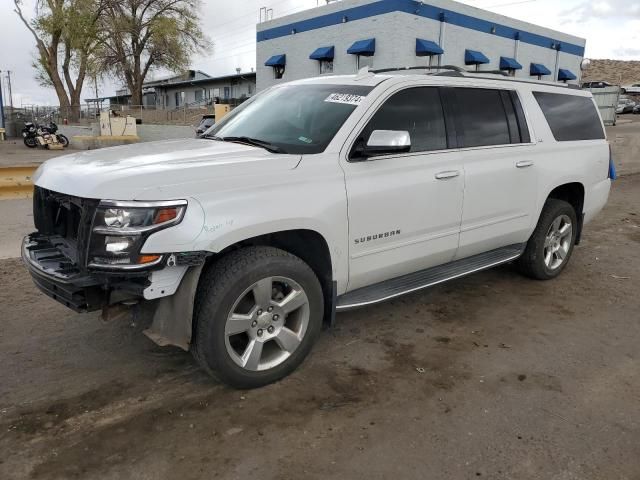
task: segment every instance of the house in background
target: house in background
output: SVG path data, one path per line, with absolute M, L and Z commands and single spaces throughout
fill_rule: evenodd
M 195 107 L 215 103 L 221 103 L 238 104 L 252 96 L 256 90 L 256 72 L 249 72 L 217 77 L 211 77 L 170 82 L 153 85 L 157 108 L 168 109 Z
M 256 72 L 241 73 L 218 77 L 213 77 L 199 70 L 188 70 L 183 74 L 155 80 L 148 81 L 143 84 L 143 107 L 162 109 L 195 108 L 217 102 L 222 103 L 238 104 L 250 97 L 256 92 Z M 85 99 L 87 103 L 101 103 L 108 101 L 110 106 L 121 106 L 138 107 L 130 104 L 132 94 L 125 88 L 116 91 L 116 95 L 95 99 Z

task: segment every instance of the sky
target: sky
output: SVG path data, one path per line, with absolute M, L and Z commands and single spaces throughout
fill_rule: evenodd
M 511 17 L 578 36 L 587 39 L 586 58 L 603 58 L 629 60 L 640 60 L 640 1 L 623 0 L 463 0 L 461 2 Z M 234 73 L 238 67 L 244 72 L 255 68 L 255 25 L 259 19 L 260 8 L 265 6 L 273 9 L 275 18 L 324 4 L 326 0 L 202 0 L 202 26 L 214 44 L 211 54 L 193 58 L 192 68 L 204 71 L 211 75 L 222 75 Z M 16 106 L 33 104 L 46 105 L 58 104 L 54 90 L 41 87 L 36 80 L 32 66 L 35 52 L 35 40 L 13 11 L 13 0 L 0 0 L 1 11 L 0 20 L 0 66 L 5 103 L 9 103 L 6 94 L 7 85 L 6 72 L 11 71 L 13 101 Z M 107 78 L 98 87 L 99 96 L 111 95 L 122 84 L 117 78 Z M 35 0 L 23 0 L 23 12 L 31 14 L 34 9 Z M 86 84 L 82 98 L 95 97 L 94 87 Z M 167 72 L 156 72 L 151 76 L 162 77 Z

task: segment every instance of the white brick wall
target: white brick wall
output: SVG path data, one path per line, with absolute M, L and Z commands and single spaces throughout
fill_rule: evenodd
M 261 90 L 275 84 L 319 75 L 319 66 L 317 61 L 309 59 L 309 55 L 318 47 L 335 45 L 334 74 L 353 74 L 356 70 L 356 57 L 345 52 L 356 41 L 371 38 L 376 38 L 376 51 L 373 60 L 373 68 L 426 65 L 429 59 L 415 56 L 415 38 L 421 38 L 438 42 L 441 22 L 402 12 L 395 12 L 386 14 L 259 42 L 257 46 L 257 89 Z M 481 66 L 481 70 L 499 69 L 500 56 L 514 57 L 516 41 L 510 39 L 461 27 L 447 23 L 442 47 L 445 51 L 440 63 L 464 66 L 465 49 L 480 50 L 491 60 L 490 64 Z M 447 0 L 435 0 L 429 4 L 528 32 L 583 46 L 585 40 Z M 345 0 L 327 6 L 284 17 L 258 25 L 258 32 L 280 26 L 369 3 L 376 0 Z M 556 50 L 520 42 L 518 60 L 523 66 L 523 70 L 518 72 L 516 76 L 530 78 L 529 71 L 530 63 L 541 63 L 554 72 L 556 60 Z M 286 54 L 287 58 L 285 74 L 282 79 L 276 81 L 272 68 L 263 66 L 266 60 L 275 54 Z M 579 76 L 582 57 L 560 52 L 559 68 L 566 68 Z M 553 77 L 544 77 L 546 81 Z

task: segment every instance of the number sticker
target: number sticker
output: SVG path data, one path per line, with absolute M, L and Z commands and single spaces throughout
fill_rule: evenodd
M 359 95 L 344 93 L 333 93 L 326 98 L 325 102 L 345 104 L 358 106 L 365 97 Z

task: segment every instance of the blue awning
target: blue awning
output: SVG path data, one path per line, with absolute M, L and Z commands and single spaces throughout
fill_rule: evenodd
M 432 41 L 416 38 L 416 56 L 426 56 L 441 55 L 445 52 L 439 45 Z
M 558 78 L 559 81 L 568 81 L 575 80 L 578 78 L 577 77 L 574 73 L 569 70 L 565 69 L 559 69 Z
M 317 49 L 311 54 L 309 58 L 315 60 L 334 60 L 334 54 L 335 50 L 334 46 L 329 46 L 327 47 L 321 47 Z
M 541 64 L 533 63 L 531 63 L 530 70 L 530 75 L 533 76 L 538 76 L 551 75 L 551 71 L 545 66 Z
M 271 57 L 265 62 L 265 66 L 273 67 L 284 66 L 286 65 L 286 54 L 278 54 L 280 55 L 275 55 Z
M 375 38 L 371 39 L 356 41 L 347 51 L 348 54 L 360 55 L 365 56 L 373 56 L 375 52 Z
M 501 57 L 500 60 L 500 70 L 520 70 L 523 68 L 522 65 L 513 58 L 507 57 Z
M 470 50 L 465 50 L 465 65 L 472 65 L 487 64 L 491 62 L 482 52 Z

